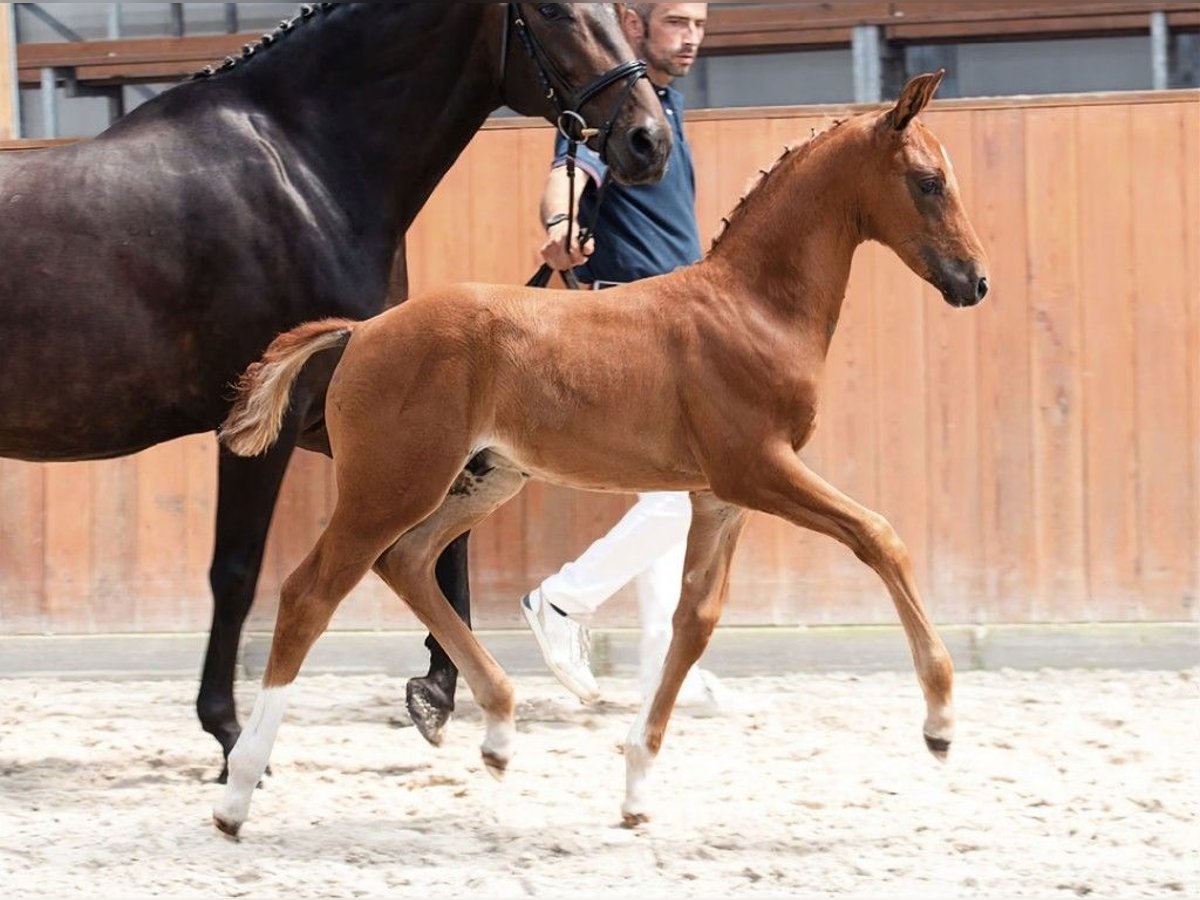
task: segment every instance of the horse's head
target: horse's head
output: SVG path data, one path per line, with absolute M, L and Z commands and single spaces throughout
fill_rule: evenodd
M 501 48 L 501 90 L 506 104 L 523 114 L 542 116 L 588 138 L 588 146 L 602 154 L 617 181 L 632 184 L 658 181 L 665 169 L 673 138 L 662 107 L 624 35 L 612 3 L 551 3 L 547 4 L 507 4 L 501 15 L 507 16 Z
M 915 118 L 928 103 L 942 79 L 944 71 L 916 76 L 905 86 L 895 107 L 876 118 L 871 139 L 878 164 L 857 173 L 866 180 L 863 209 L 865 235 L 891 247 L 913 271 L 939 289 L 948 303 L 958 308 L 977 305 L 989 291 L 985 257 L 979 240 L 963 208 L 959 187 L 949 156 L 935 135 Z

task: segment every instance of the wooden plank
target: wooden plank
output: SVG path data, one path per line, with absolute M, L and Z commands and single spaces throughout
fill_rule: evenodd
M 1032 314 L 1030 334 L 1034 415 L 1034 526 L 1038 550 L 1036 603 L 1030 614 L 1033 621 L 1074 621 L 1083 616 L 1086 590 L 1082 469 L 1083 409 L 1080 380 L 1080 309 L 1076 286 L 1078 282 L 1077 238 L 1080 188 L 1076 158 L 1075 110 L 1031 110 L 1026 123 L 1026 176 L 1029 196 L 1027 242 Z
M 137 612 L 136 594 L 138 586 L 136 563 L 138 461 L 136 456 L 88 464 L 91 478 L 91 604 L 95 626 L 98 631 L 135 629 Z
M 1023 622 L 1032 616 L 1037 567 L 1034 505 L 1031 358 L 1029 343 L 1029 310 L 1031 305 L 1026 254 L 1027 206 L 1031 201 L 1026 187 L 1025 112 L 1004 107 L 975 113 L 973 165 L 968 196 L 972 198 L 972 220 L 989 259 L 991 292 L 977 312 L 979 345 L 977 357 L 981 536 L 987 609 L 982 613 L 984 622 Z
M 185 456 L 184 465 L 187 481 L 185 497 L 185 557 L 182 581 L 178 588 L 181 601 L 177 630 L 208 631 L 212 615 L 212 599 L 208 576 L 213 552 L 215 531 L 216 481 L 218 462 L 218 449 L 214 434 L 204 434 L 181 439 Z
M 45 468 L 31 463 L 0 459 L 0 634 L 43 633 L 48 627 L 45 612 L 45 534 L 44 525 L 46 510 L 44 479 Z
M 943 621 L 947 615 L 958 621 L 973 621 L 979 617 L 983 590 L 983 568 L 979 490 L 979 443 L 976 388 L 978 382 L 977 341 L 978 310 L 952 309 L 937 290 L 927 285 L 923 288 L 926 311 L 926 363 L 929 401 L 927 405 L 930 553 L 929 568 L 930 598 Z M 925 121 L 942 142 L 956 171 L 966 180 L 963 201 L 969 217 L 977 200 L 970 186 L 973 169 L 972 112 L 950 114 L 936 110 L 925 113 Z
M 877 510 L 889 520 L 908 549 L 918 587 L 934 611 L 929 560 L 931 546 L 929 529 L 930 485 L 928 465 L 928 401 L 940 388 L 929 383 L 926 348 L 926 323 L 931 311 L 922 282 L 888 249 L 874 243 L 859 249 L 860 256 L 874 257 L 873 274 L 869 286 L 869 296 L 854 298 L 854 302 L 869 302 L 876 308 L 872 350 L 877 360 L 874 410 L 879 447 Z M 877 602 L 885 611 L 891 604 L 881 589 Z M 939 606 L 934 618 L 942 620 L 943 614 Z
M 1083 318 L 1082 351 L 1086 474 L 1088 585 L 1090 608 L 1119 607 L 1137 593 L 1140 561 L 1137 513 L 1137 402 L 1131 373 L 1135 367 L 1134 310 L 1138 304 L 1139 287 L 1127 262 L 1133 239 L 1134 221 L 1130 204 L 1132 182 L 1141 176 L 1131 164 L 1132 135 L 1127 107 L 1093 107 L 1077 111 L 1079 178 L 1089 188 L 1079 194 L 1079 288 Z
M 1188 446 L 1193 449 L 1189 459 L 1193 494 L 1193 511 L 1200 500 L 1200 102 L 1181 103 L 1180 125 L 1183 142 L 1182 195 L 1185 218 L 1185 229 L 1182 236 L 1185 283 L 1191 289 L 1184 294 L 1188 312 L 1186 347 L 1190 368 L 1188 373 L 1190 426 Z M 1191 542 L 1196 552 L 1192 554 L 1190 588 L 1185 613 L 1193 621 L 1200 621 L 1200 517 L 1193 516 Z
M 19 132 L 19 114 L 16 75 L 16 40 L 14 22 L 14 4 L 0 4 L 0 140 L 10 140 L 16 138 Z
M 67 463 L 47 466 L 45 470 L 45 541 L 46 617 L 49 628 L 58 633 L 87 633 L 95 630 L 96 618 L 91 603 L 92 516 L 90 466 L 84 463 Z
M 138 475 L 136 483 L 136 532 L 133 536 L 136 573 L 136 615 L 139 629 L 152 632 L 169 631 L 176 629 L 181 604 L 180 589 L 185 580 L 186 542 L 186 498 L 188 481 L 185 465 L 187 460 L 186 449 L 181 441 L 170 441 L 144 451 L 136 456 Z
M 1137 352 L 1136 382 L 1138 413 L 1140 524 L 1143 572 L 1143 609 L 1156 617 L 1187 618 L 1194 615 L 1190 591 L 1197 552 L 1196 532 L 1197 498 L 1194 472 L 1185 450 L 1192 436 L 1186 405 L 1195 388 L 1195 358 L 1188 355 L 1189 299 L 1195 297 L 1196 283 L 1186 281 L 1186 268 L 1180 264 L 1179 236 L 1189 233 L 1188 220 L 1195 212 L 1185 210 L 1180 173 L 1184 171 L 1182 123 L 1178 111 L 1172 116 L 1134 106 L 1130 111 L 1133 136 L 1133 215 L 1135 223 L 1132 260 L 1139 289 L 1135 313 Z
M 23 86 L 39 85 L 41 69 L 49 67 L 77 70 L 77 77 L 82 81 L 134 82 L 139 81 L 173 81 L 189 76 L 210 64 L 218 64 L 228 55 L 239 56 L 243 45 L 258 40 L 259 34 L 206 35 L 177 38 L 146 38 L 111 40 L 20 44 L 17 49 L 18 78 Z

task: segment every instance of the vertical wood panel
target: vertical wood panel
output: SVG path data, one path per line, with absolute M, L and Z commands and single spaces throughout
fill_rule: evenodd
M 40 632 L 52 626 L 45 614 L 44 525 L 46 506 L 44 483 L 45 467 L 0 458 L 0 633 L 15 634 Z
M 951 308 L 936 289 L 925 285 L 927 372 L 930 402 L 927 409 L 929 488 L 930 595 L 940 619 L 975 620 L 980 616 L 983 582 L 983 565 L 979 493 L 980 473 L 976 386 L 978 382 L 977 349 L 978 308 L 964 309 Z M 973 110 L 953 113 L 933 112 L 926 114 L 927 125 L 938 135 L 963 183 L 958 184 L 969 217 L 977 207 L 972 185 L 973 159 L 972 124 Z
M 139 475 L 137 481 L 137 526 L 135 557 L 138 580 L 136 599 L 139 631 L 169 631 L 177 628 L 180 587 L 186 576 L 183 564 L 188 556 L 182 549 L 187 536 L 186 511 L 187 475 L 184 467 L 187 457 L 183 441 L 170 441 L 144 452 L 139 459 Z
M 184 465 L 187 473 L 185 525 L 185 555 L 184 580 L 177 588 L 180 600 L 179 621 L 175 630 L 207 630 L 211 622 L 212 604 L 208 575 L 212 557 L 215 534 L 216 479 L 218 460 L 218 448 L 214 434 L 186 437 L 182 441 L 186 449 Z
M 930 491 L 927 464 L 927 408 L 931 391 L 927 382 L 925 336 L 928 302 L 921 282 L 886 248 L 873 244 L 858 251 L 874 258 L 874 273 L 869 300 L 877 308 L 873 350 L 877 360 L 875 389 L 877 400 L 874 408 L 878 444 L 878 511 L 887 517 L 908 548 L 919 590 L 931 601 L 929 518 Z M 930 602 L 930 610 L 936 621 L 942 621 L 945 613 Z M 879 604 L 888 604 L 888 600 L 881 592 Z
M 1183 137 L 1178 118 L 1151 107 L 1134 106 L 1130 112 L 1133 134 L 1133 215 L 1137 225 L 1133 233 L 1133 264 L 1140 289 L 1135 313 L 1137 349 L 1136 389 L 1137 395 L 1143 577 L 1146 589 L 1142 610 L 1172 617 L 1184 616 L 1197 553 L 1196 532 L 1197 501 L 1189 459 L 1179 451 L 1191 438 L 1187 409 L 1195 360 L 1188 355 L 1189 298 L 1197 288 L 1195 282 L 1188 283 L 1177 240 L 1188 231 L 1180 181 L 1184 170 Z
M 137 620 L 137 593 L 140 579 L 136 564 L 136 543 L 138 530 L 137 486 L 141 455 L 88 464 L 91 476 L 91 604 L 94 627 L 97 631 L 135 629 Z
M 1073 620 L 1080 614 L 1086 587 L 1082 470 L 1083 407 L 1079 380 L 1080 336 L 1077 254 L 1079 196 L 1075 133 L 1075 109 L 1067 107 L 1031 109 L 1026 126 L 1026 172 L 1030 197 L 1027 247 L 1031 285 L 1031 314 L 1030 331 L 1034 417 L 1034 454 L 1035 522 L 1039 555 L 1037 601 L 1032 613 L 1037 620 Z
M 1190 423 L 1188 445 L 1193 449 L 1189 459 L 1192 493 L 1192 510 L 1200 504 L 1200 100 L 1181 104 L 1180 123 L 1183 142 L 1182 193 L 1185 214 L 1184 247 L 1182 257 L 1185 262 L 1185 285 L 1189 286 L 1185 293 L 1188 319 L 1186 345 L 1190 367 L 1188 372 Z M 1195 549 L 1191 556 L 1190 590 L 1185 602 L 1184 617 L 1193 620 L 1200 618 L 1200 524 L 1194 511 L 1192 522 L 1192 541 Z
M 1034 509 L 1031 358 L 1028 326 L 1030 299 L 1026 245 L 1028 205 L 1033 202 L 1026 187 L 1025 110 L 1002 108 L 977 112 L 972 190 L 973 222 L 988 255 L 992 290 L 978 312 L 978 377 L 981 531 L 988 621 L 1025 621 L 1032 613 L 1037 574 L 1036 513 Z
M 97 618 L 90 602 L 92 583 L 90 565 L 93 550 L 91 537 L 93 517 L 90 501 L 90 468 L 87 464 L 70 463 L 50 466 L 45 473 L 45 567 L 46 613 L 48 621 L 77 621 L 84 630 L 92 630 Z M 136 611 L 131 603 L 127 608 L 133 615 L 127 628 L 136 631 Z
M 1132 373 L 1136 364 L 1134 318 L 1138 287 L 1127 256 L 1134 237 L 1130 203 L 1132 179 L 1139 176 L 1131 166 L 1131 130 L 1127 109 L 1094 106 L 1078 110 L 1079 178 L 1089 188 L 1080 193 L 1079 236 L 1080 267 L 1079 286 L 1083 316 L 1082 376 L 1085 406 L 1085 449 L 1089 592 L 1091 603 L 1120 606 L 1136 594 L 1139 560 L 1139 537 L 1137 529 L 1137 404 Z

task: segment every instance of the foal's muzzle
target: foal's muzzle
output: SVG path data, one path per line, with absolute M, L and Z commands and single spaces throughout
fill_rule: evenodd
M 940 267 L 940 271 L 936 271 L 928 278 L 941 292 L 946 302 L 955 308 L 967 308 L 977 306 L 989 292 L 990 284 L 982 265 L 972 260 L 956 260 Z

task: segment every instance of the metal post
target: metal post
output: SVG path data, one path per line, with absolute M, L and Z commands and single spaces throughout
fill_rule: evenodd
M 852 34 L 852 48 L 854 83 L 854 99 L 856 103 L 878 103 L 882 98 L 881 30 L 878 26 L 866 25 L 854 26 Z
M 224 6 L 225 28 L 227 34 L 236 34 L 239 30 L 238 7 L 236 3 L 225 3 Z
M 1170 85 L 1170 37 L 1166 13 L 1162 11 L 1155 11 L 1150 14 L 1151 57 L 1152 61 L 1152 85 L 1155 90 L 1167 90 Z
M 121 38 L 123 34 L 123 12 L 121 3 L 110 3 L 108 11 L 107 37 L 112 40 Z
M 54 68 L 48 67 L 41 70 L 41 98 L 43 122 L 43 133 L 44 137 L 53 139 L 59 137 L 59 122 L 57 96 L 57 76 Z
M 169 32 L 172 37 L 183 37 L 185 29 L 184 20 L 184 4 L 180 3 L 170 3 L 170 23 Z

